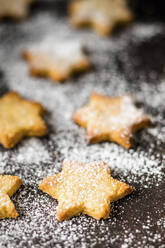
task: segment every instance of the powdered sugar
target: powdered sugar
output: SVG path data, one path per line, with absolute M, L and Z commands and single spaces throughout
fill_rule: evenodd
M 58 220 L 64 220 L 80 214 L 81 213 L 87 214 L 95 219 L 108 218 L 110 214 L 110 203 L 118 200 L 124 197 L 132 192 L 132 187 L 123 183 L 112 178 L 110 174 L 110 168 L 102 161 L 92 162 L 87 164 L 83 164 L 77 161 L 65 159 L 62 166 L 62 172 L 54 176 L 49 177 L 45 178 L 39 186 L 42 191 L 47 193 L 54 198 L 58 200 L 57 217 Z
M 24 140 L 26 141 L 21 142 L 21 146 L 18 147 L 18 149 L 17 153 L 13 155 L 11 159 L 18 163 L 31 163 L 40 164 L 38 163 L 42 162 L 44 163 L 49 162 L 50 158 L 49 154 L 47 150 L 47 149 L 38 138 L 33 138 L 29 139 Z
M 5 194 L 0 191 L 0 206 L 2 209 L 5 205 L 9 205 L 10 203 L 10 198 Z
M 29 48 L 33 53 L 37 52 L 42 53 L 42 52 L 48 54 L 49 56 L 53 56 L 55 60 L 66 60 L 66 59 L 71 62 L 74 60 L 76 61 L 74 62 L 80 61 L 83 55 L 82 50 L 82 44 L 79 42 L 81 41 L 69 39 L 70 40 L 58 40 L 57 38 L 49 37 L 48 38 L 42 41 L 39 44 L 35 45 L 31 45 L 33 46 Z
M 75 122 L 84 127 L 85 125 L 82 123 L 87 123 L 86 126 L 88 138 L 92 140 L 96 135 L 96 140 L 104 138 L 105 135 L 107 140 L 109 140 L 111 136 L 117 143 L 125 145 L 125 143 L 129 145 L 129 140 L 132 135 L 132 131 L 133 127 L 138 127 L 143 122 L 147 123 L 151 119 L 146 115 L 144 115 L 143 111 L 135 107 L 132 97 L 128 95 L 125 95 L 121 97 L 114 98 L 103 96 L 104 95 L 93 94 L 90 99 L 89 104 L 75 113 L 74 118 Z M 116 133 L 117 137 L 118 138 L 114 138 Z M 122 142 L 121 140 L 122 137 Z
M 87 69 L 89 65 L 88 64 L 87 56 L 85 55 L 83 51 L 83 47 L 79 40 L 74 40 L 69 39 L 65 40 L 59 40 L 56 38 L 51 38 L 53 37 L 45 39 L 38 44 L 36 45 L 31 45 L 33 46 L 26 49 L 25 50 L 25 54 L 27 54 L 27 61 L 29 61 L 31 68 L 41 73 L 45 71 L 51 72 L 50 73 L 50 78 L 53 73 L 56 75 L 51 79 L 55 79 L 59 80 L 64 79 L 62 78 L 67 79 L 73 71 L 77 69 L 81 71 Z
M 130 46 L 130 39 L 133 44 L 134 52 L 143 40 L 148 41 L 156 35 L 158 30 L 163 33 L 162 25 L 156 24 L 150 24 L 153 28 L 145 35 L 140 30 L 146 30 L 146 24 L 135 24 L 119 34 L 108 39 L 101 38 L 88 31 L 77 31 L 71 30 L 63 17 L 57 18 L 56 13 L 45 10 L 41 13 L 35 13 L 29 20 L 18 24 L 2 22 L 0 32 L 3 41 L 0 45 L 0 54 L 1 66 L 10 89 L 15 90 L 29 99 L 41 102 L 48 110 L 46 121 L 49 127 L 49 136 L 44 138 L 27 138 L 11 151 L 0 148 L 0 173 L 19 175 L 23 180 L 23 185 L 12 199 L 20 216 L 17 220 L 4 220 L 0 222 L 0 246 L 12 248 L 33 247 L 31 248 L 46 247 L 121 247 L 121 246 L 130 248 L 164 246 L 164 210 L 163 206 L 164 192 L 164 173 L 165 157 L 164 140 L 165 136 L 164 127 L 164 101 L 165 91 L 164 78 L 151 83 L 144 74 L 145 70 L 142 65 L 141 79 L 136 77 L 136 71 L 132 71 L 132 64 L 126 68 L 126 74 L 119 69 L 116 61 L 117 55 L 124 61 L 122 65 L 128 65 L 131 59 L 127 53 Z M 111 205 L 111 219 L 98 221 L 86 216 L 81 216 L 59 223 L 56 219 L 56 212 L 57 202 L 38 190 L 38 185 L 44 177 L 60 172 L 63 159 L 67 157 L 85 162 L 102 160 L 110 164 L 112 176 L 132 185 L 135 189 L 133 194 Z M 115 144 L 106 142 L 101 144 L 88 145 L 85 139 L 85 131 L 72 122 L 72 116 L 75 111 L 86 104 L 92 91 L 111 96 L 122 95 L 131 92 L 140 103 L 145 112 L 153 116 L 156 123 L 156 127 L 140 132 L 135 135 L 133 148 L 127 151 Z M 83 41 L 90 52 L 90 56 L 96 68 L 75 79 L 67 81 L 65 85 L 56 85 L 45 79 L 36 79 L 28 76 L 28 67 L 21 57 L 22 49 L 47 37 L 52 33 L 61 38 L 77 38 Z M 149 76 L 159 74 L 152 66 Z M 127 74 L 132 75 L 131 82 L 125 78 Z M 9 33 L 5 36 L 7 28 Z M 132 58 L 136 62 L 137 57 Z
M 62 157 L 68 157 L 75 160 L 80 160 L 84 162 L 90 162 L 94 158 L 95 161 L 102 159 L 107 162 L 110 167 L 112 171 L 112 176 L 114 175 L 119 176 L 122 180 L 126 179 L 129 184 L 136 182 L 141 184 L 141 187 L 147 188 L 151 186 L 154 181 L 157 186 L 161 183 L 164 176 L 164 171 L 163 173 L 164 165 L 164 160 L 160 154 L 154 154 L 154 148 L 149 143 L 148 151 L 139 150 L 135 152 L 133 148 L 127 151 L 117 145 L 113 144 L 105 143 L 94 145 L 87 146 L 85 141 L 81 141 L 83 134 L 78 139 L 75 130 L 73 134 L 68 130 L 67 139 L 65 139 L 65 132 L 61 132 L 57 135 L 52 137 L 58 144 L 58 149 L 60 150 Z M 139 137 L 141 140 L 143 143 L 142 137 Z

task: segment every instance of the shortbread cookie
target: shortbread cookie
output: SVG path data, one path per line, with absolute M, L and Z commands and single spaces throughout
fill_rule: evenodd
M 125 183 L 119 181 L 112 178 L 110 174 L 110 168 L 102 161 L 85 164 L 67 159 L 65 159 L 62 168 L 62 172 L 53 176 L 45 178 L 39 186 L 41 190 L 47 193 L 54 198 L 58 200 L 57 219 L 60 221 L 71 218 L 73 216 L 79 215 L 81 213 L 89 215 L 98 220 L 102 218 L 107 219 L 110 214 L 110 203 L 124 197 L 132 192 L 133 188 Z
M 19 177 L 15 176 L 7 175 L 0 175 L 0 219 L 5 218 L 14 218 L 18 217 L 18 214 L 15 208 L 13 203 L 10 199 L 11 196 L 18 190 L 22 183 L 22 181 Z
M 111 33 L 114 28 L 117 24 L 125 24 L 130 22 L 133 18 L 133 16 L 127 5 L 125 0 L 76 0 L 78 1 L 73 1 L 70 5 L 69 11 L 71 16 L 71 22 L 73 26 L 78 27 L 85 26 L 89 26 L 95 30 L 98 33 L 102 35 L 107 35 Z
M 11 148 L 15 146 L 23 137 L 28 136 L 42 136 L 47 134 L 47 128 L 44 122 L 41 117 L 44 113 L 44 109 L 41 104 L 23 99 L 20 95 L 14 92 L 10 92 L 1 97 L 0 100 L 0 141 L 5 148 Z
M 78 41 L 72 41 L 68 40 L 62 41 L 58 41 L 51 39 L 47 39 L 37 46 L 33 48 L 25 50 L 23 54 L 25 58 L 30 64 L 30 74 L 36 76 L 44 76 L 48 77 L 54 81 L 63 81 L 71 77 L 74 73 L 79 72 L 86 71 L 90 67 L 90 63 L 86 55 L 84 54 L 82 44 Z
M 29 11 L 29 8 L 30 4 L 35 0 L 0 0 L 0 18 L 5 17 L 10 17 L 18 19 L 22 19 L 26 17 L 28 15 Z
M 145 115 L 142 110 L 136 108 L 133 99 L 131 95 L 126 95 L 118 97 L 110 97 L 94 93 L 93 93 L 90 98 L 89 104 L 84 107 L 80 109 L 74 114 L 73 119 L 76 123 L 83 127 L 87 129 L 87 138 L 89 143 L 95 143 L 105 141 L 111 141 L 115 142 L 128 149 L 131 147 L 131 139 L 134 133 L 138 130 L 149 126 L 151 123 L 149 116 Z

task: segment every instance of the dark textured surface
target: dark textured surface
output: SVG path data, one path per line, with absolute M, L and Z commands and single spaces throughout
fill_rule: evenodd
M 141 247 L 165 247 L 165 238 L 164 234 L 165 224 L 164 209 L 165 211 L 164 178 L 165 152 L 165 129 L 164 124 L 165 110 L 165 26 L 161 12 L 160 1 L 145 1 L 142 9 L 142 1 L 134 1 L 133 8 L 137 10 L 138 21 L 131 26 L 117 30 L 109 39 L 102 38 L 87 30 L 72 30 L 67 21 L 66 14 L 66 1 L 40 1 L 32 7 L 32 14 L 26 21 L 18 23 L 7 20 L 0 23 L 0 72 L 1 94 L 5 93 L 8 89 L 17 91 L 27 98 L 41 102 L 49 111 L 46 117 L 46 121 L 49 127 L 49 135 L 41 139 L 33 138 L 24 140 L 13 149 L 8 151 L 0 146 L 0 173 L 19 175 L 25 182 L 13 199 L 20 216 L 17 220 L 0 220 L 0 247 L 116 247 L 128 248 Z M 135 189 L 132 195 L 112 204 L 111 219 L 98 221 L 86 216 L 81 216 L 60 223 L 55 219 L 57 202 L 53 199 L 39 191 L 37 186 L 43 177 L 60 171 L 62 160 L 66 157 L 87 161 L 102 159 L 110 164 L 113 176 L 131 184 Z M 74 124 L 71 118 L 74 111 L 87 102 L 89 95 L 93 91 L 111 95 L 118 95 L 130 92 L 134 94 L 139 106 L 144 108 L 147 113 L 152 115 L 156 126 L 150 129 L 141 131 L 135 136 L 132 149 L 127 151 L 113 143 L 105 143 L 93 145 L 88 145 L 85 140 L 85 131 Z M 29 78 L 27 65 L 20 56 L 23 48 L 31 45 L 50 35 L 57 37 L 79 39 L 87 46 L 94 68 L 90 71 L 63 84 L 55 84 L 46 79 Z

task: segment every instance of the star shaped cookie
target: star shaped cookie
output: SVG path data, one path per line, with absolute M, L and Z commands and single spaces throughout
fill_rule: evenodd
M 45 76 L 51 79 L 56 82 L 67 80 L 69 78 L 75 73 L 85 71 L 90 68 L 90 63 L 86 55 L 84 54 L 82 45 L 79 41 L 65 40 L 60 41 L 56 41 L 53 39 L 46 39 L 45 41 L 41 42 L 41 44 L 34 47 L 30 49 L 25 50 L 23 54 L 25 59 L 29 62 L 30 66 L 30 74 L 36 76 Z
M 0 17 L 10 17 L 18 19 L 22 19 L 26 17 L 28 15 L 29 11 L 29 5 L 35 0 L 0 0 Z
M 131 22 L 133 18 L 133 16 L 127 5 L 125 0 L 79 0 L 71 2 L 69 10 L 71 18 L 71 22 L 73 26 L 78 27 L 85 26 L 89 26 L 95 30 L 98 33 L 102 35 L 106 35 L 110 34 L 116 25 L 121 24 L 125 24 Z
M 62 172 L 53 176 L 45 178 L 39 186 L 41 190 L 47 193 L 58 201 L 57 215 L 57 219 L 60 221 L 68 219 L 81 213 L 86 214 L 98 220 L 102 218 L 107 219 L 110 214 L 110 203 L 119 199 L 120 199 L 129 194 L 133 191 L 133 188 L 125 183 L 116 180 L 111 177 L 110 168 L 102 161 L 95 162 L 87 164 L 83 164 L 79 162 L 67 159 L 64 159 L 62 167 Z
M 18 216 L 18 214 L 15 208 L 13 203 L 10 199 L 10 198 L 19 188 L 22 184 L 22 180 L 18 177 L 17 176 L 5 175 L 0 175 L 0 219 L 5 218 L 17 218 Z
M 142 110 L 136 108 L 133 99 L 131 95 L 126 95 L 118 97 L 110 97 L 94 93 L 93 93 L 90 98 L 89 104 L 75 112 L 73 119 L 77 124 L 87 129 L 87 138 L 90 143 L 95 143 L 105 141 L 111 141 L 115 142 L 128 149 L 131 147 L 131 139 L 134 133 L 138 130 L 147 127 L 151 125 L 151 121 L 149 116 L 145 115 Z
M 44 122 L 41 117 L 44 113 L 44 109 L 41 104 L 23 99 L 20 95 L 14 92 L 10 92 L 1 97 L 0 100 L 0 141 L 5 148 L 11 148 L 15 146 L 23 137 L 28 136 L 42 136 L 47 134 L 47 128 Z

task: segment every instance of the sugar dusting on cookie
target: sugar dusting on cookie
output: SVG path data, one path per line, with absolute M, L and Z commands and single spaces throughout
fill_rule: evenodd
M 150 24 L 153 28 L 147 34 L 148 25 L 136 24 L 116 39 L 102 39 L 91 33 L 85 31 L 77 33 L 68 29 L 66 22 L 44 9 L 44 12 L 36 14 L 29 21 L 18 25 L 12 23 L 5 45 L 0 44 L 0 51 L 3 68 L 6 74 L 6 79 L 11 89 L 15 90 L 30 99 L 41 102 L 51 113 L 47 121 L 51 127 L 51 134 L 48 139 L 43 139 L 38 143 L 36 139 L 27 142 L 26 140 L 18 147 L 11 151 L 5 151 L 0 147 L 0 173 L 10 173 L 20 175 L 24 182 L 23 188 L 12 198 L 20 215 L 20 219 L 0 221 L 0 247 L 19 247 L 63 247 L 92 247 L 101 246 L 108 247 L 112 246 L 125 248 L 142 247 L 162 245 L 164 237 L 164 225 L 165 221 L 162 204 L 164 193 L 163 187 L 165 158 L 164 149 L 165 132 L 164 127 L 164 117 L 165 87 L 164 80 L 150 84 L 143 75 L 141 82 L 128 82 L 117 69 L 116 60 L 116 53 L 123 57 L 125 63 L 129 63 L 129 59 L 126 54 L 129 41 L 138 39 L 139 43 L 157 34 L 157 30 L 163 31 L 160 24 Z M 127 198 L 112 205 L 111 214 L 111 219 L 96 221 L 89 217 L 83 216 L 59 223 L 56 219 L 56 201 L 46 196 L 38 190 L 37 186 L 43 177 L 61 172 L 61 163 L 65 157 L 88 162 L 102 159 L 110 165 L 112 176 L 126 182 L 135 187 L 135 192 Z M 138 133 L 135 137 L 135 146 L 128 151 L 111 142 L 92 146 L 87 145 L 84 138 L 85 132 L 78 127 L 72 122 L 71 117 L 75 110 L 84 105 L 93 91 L 108 95 L 122 95 L 130 92 L 134 94 L 137 100 L 142 102 L 148 113 L 152 115 L 158 125 L 146 131 Z M 81 38 L 93 53 L 92 58 L 96 65 L 97 70 L 75 80 L 69 80 L 68 84 L 62 85 L 56 85 L 44 80 L 29 78 L 26 65 L 18 55 L 22 50 L 33 42 L 35 43 L 45 36 L 49 36 L 53 32 L 62 37 Z M 4 30 L 8 24 L 1 24 L 0 35 L 4 35 Z M 16 36 L 16 41 L 12 38 Z M 131 74 L 132 70 L 127 72 Z
M 22 181 L 19 177 L 15 176 L 7 175 L 0 175 L 0 219 L 9 218 L 17 218 L 18 216 L 18 214 L 14 206 L 12 201 L 10 199 L 11 196 L 18 190 L 22 183 Z
M 110 203 L 119 200 L 132 193 L 133 188 L 127 184 L 115 179 L 111 177 L 110 167 L 103 161 L 95 161 L 90 163 L 84 164 L 80 162 L 73 160 L 69 159 L 65 159 L 62 165 L 62 169 L 61 173 L 48 177 L 44 178 L 42 182 L 39 184 L 39 188 L 44 192 L 48 194 L 53 198 L 57 199 L 58 203 L 57 212 L 57 219 L 60 221 L 68 219 L 81 214 L 86 214 L 98 220 L 103 218 L 105 219 L 109 218 L 110 214 Z
M 86 106 L 81 108 L 74 113 L 73 118 L 74 122 L 83 127 L 86 128 L 88 141 L 91 143 L 97 143 L 103 141 L 110 141 L 115 142 L 127 149 L 131 147 L 131 139 L 134 132 L 146 127 L 149 127 L 151 123 L 150 117 L 144 114 L 142 110 L 137 109 L 133 101 L 133 97 L 130 95 L 125 95 L 118 97 L 110 97 L 96 93 L 92 93 L 89 102 Z
M 77 40 L 62 40 L 55 38 L 51 37 L 42 41 L 38 44 L 28 48 L 23 51 L 24 58 L 27 60 L 30 65 L 30 73 L 33 75 L 41 75 L 46 76 L 50 78 L 55 81 L 63 81 L 69 78 L 75 72 L 79 72 L 87 70 L 90 66 L 88 59 L 83 50 L 83 45 Z

